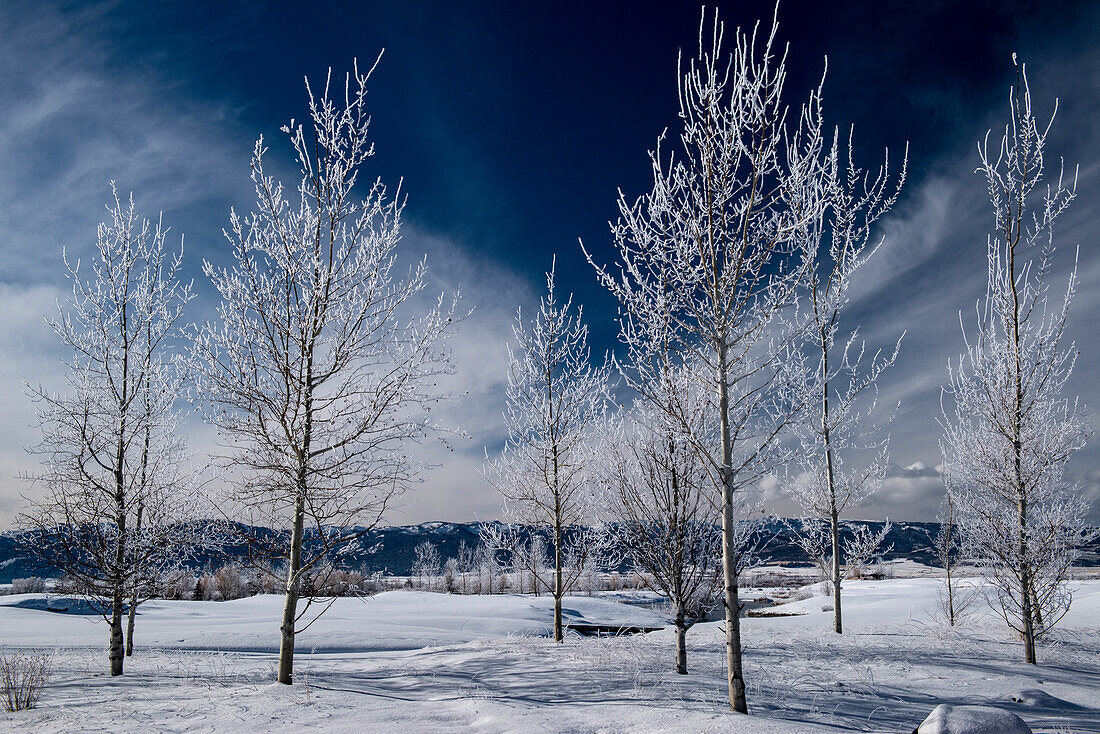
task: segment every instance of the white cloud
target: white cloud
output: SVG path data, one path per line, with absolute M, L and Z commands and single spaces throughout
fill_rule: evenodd
M 23 388 L 29 381 L 54 390 L 64 387 L 64 374 L 52 331 L 45 322 L 44 314 L 55 313 L 59 291 L 47 286 L 22 286 L 0 283 L 0 344 L 4 347 L 0 361 L 0 415 L 4 416 L 0 424 L 0 530 L 10 525 L 13 513 L 18 510 L 21 494 L 34 492 L 28 483 L 18 478 L 33 468 L 25 449 L 38 441 L 34 407 Z
M 538 297 L 529 283 L 505 267 L 457 245 L 446 238 L 406 223 L 401 247 L 411 254 L 427 253 L 431 283 L 436 288 L 426 295 L 461 292 L 460 311 L 473 311 L 457 328 L 449 340 L 456 372 L 440 384 L 455 396 L 435 411 L 441 422 L 464 432 L 468 437 L 451 437 L 445 446 L 437 442 L 424 442 L 416 453 L 434 467 L 423 475 L 424 482 L 403 496 L 388 520 L 395 525 L 436 520 L 487 520 L 499 517 L 499 496 L 477 476 L 487 449 L 493 455 L 506 437 L 502 417 L 508 363 L 507 350 L 517 307 L 537 303 Z
M 0 529 L 23 487 L 12 476 L 32 466 L 22 447 L 34 441 L 33 410 L 21 387 L 29 378 L 61 387 L 57 345 L 41 319 L 65 287 L 59 256 L 63 244 L 78 256 L 90 251 L 111 178 L 134 194 L 147 217 L 163 208 L 168 226 L 187 234 L 188 260 L 197 274 L 199 257 L 225 257 L 220 233 L 230 203 L 251 201 L 247 162 L 256 131 L 241 124 L 236 106 L 190 94 L 182 81 L 152 70 L 120 63 L 103 26 L 123 22 L 108 4 L 67 12 L 39 3 L 0 12 L 0 161 L 0 345 L 0 417 Z M 911 180 L 896 211 L 880 226 L 888 241 L 862 274 L 848 313 L 873 348 L 890 347 L 902 329 L 908 330 L 897 365 L 881 378 L 880 406 L 902 406 L 892 427 L 892 460 L 903 466 L 939 464 L 939 397 L 948 361 L 961 351 L 958 311 L 968 314 L 984 291 L 985 232 L 991 218 L 981 178 L 973 173 L 973 140 L 985 130 L 961 124 L 959 144 Z M 413 253 L 428 252 L 433 285 L 448 292 L 463 290 L 463 307 L 476 310 L 452 337 L 457 371 L 446 385 L 459 396 L 439 411 L 446 421 L 472 435 L 453 441 L 454 454 L 434 443 L 421 448 L 427 461 L 443 465 L 404 498 L 393 522 L 494 517 L 498 501 L 476 476 L 487 446 L 492 453 L 504 438 L 501 420 L 507 343 L 516 305 L 536 303 L 540 284 L 408 220 L 403 247 Z M 1100 322 L 1100 253 L 1096 243 L 1100 208 L 1100 134 L 1093 123 L 1094 71 L 1100 55 L 1090 48 L 1077 55 L 1053 56 L 1033 75 L 1033 94 L 1063 99 L 1054 150 L 1082 163 L 1079 197 L 1059 228 L 1060 262 L 1056 281 L 1067 271 L 1072 246 L 1081 245 L 1081 286 L 1069 327 L 1082 353 L 1073 385 L 1087 405 L 1100 406 L 1100 364 L 1097 327 Z M 891 473 L 881 496 L 859 509 L 859 514 L 926 520 L 936 510 L 943 485 L 935 474 Z M 1100 522 L 1100 441 L 1095 441 L 1070 463 L 1094 498 L 1094 519 Z M 211 431 L 192 418 L 187 430 L 196 451 L 208 454 L 215 442 Z M 194 319 L 211 309 L 210 289 L 200 281 Z M 990 110 L 990 124 L 1000 124 L 1004 109 Z M 777 487 L 769 488 L 778 508 L 783 501 Z M 282 160 L 285 149 L 273 144 L 273 157 Z

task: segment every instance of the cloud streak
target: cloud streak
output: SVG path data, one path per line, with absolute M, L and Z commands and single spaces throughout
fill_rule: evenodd
M 124 192 L 132 190 L 145 217 L 162 211 L 175 236 L 186 232 L 186 258 L 199 295 L 189 319 L 212 316 L 214 293 L 198 271 L 202 258 L 225 264 L 229 254 L 221 234 L 231 205 L 247 211 L 253 198 L 247 164 L 259 127 L 245 120 L 257 100 L 198 91 L 182 58 L 136 62 L 122 46 L 148 19 L 117 3 L 76 10 L 39 4 L 4 9 L 0 21 L 0 245 L 0 385 L 0 529 L 6 526 L 22 492 L 35 491 L 13 478 L 34 468 L 23 447 L 37 441 L 32 407 L 21 387 L 28 379 L 58 390 L 64 386 L 56 343 L 43 319 L 67 293 L 60 258 L 63 244 L 75 257 L 89 256 L 112 178 Z M 898 363 L 880 379 L 880 406 L 901 405 L 892 426 L 891 473 L 878 496 L 852 512 L 858 518 L 928 519 L 937 509 L 944 486 L 932 467 L 939 463 L 939 400 L 948 360 L 956 359 L 963 346 L 958 323 L 973 324 L 973 306 L 985 291 L 985 241 L 991 215 L 981 178 L 974 174 L 976 141 L 989 127 L 1000 128 L 1007 112 L 1005 91 L 980 119 L 951 119 L 951 90 L 936 118 L 951 124 L 948 149 L 913 151 L 919 161 L 895 211 L 879 225 L 886 242 L 857 279 L 845 325 L 858 326 L 870 349 L 889 348 L 906 331 Z M 411 190 L 402 250 L 413 257 L 427 252 L 433 291 L 463 292 L 462 308 L 475 310 L 451 338 L 457 372 L 446 383 L 457 399 L 440 408 L 440 420 L 469 433 L 446 447 L 429 441 L 417 449 L 432 468 L 421 485 L 403 497 L 392 522 L 496 518 L 499 500 L 477 475 L 486 449 L 493 454 L 501 444 L 508 343 L 516 307 L 535 305 L 550 252 L 532 251 L 519 240 L 525 228 L 558 214 L 557 198 L 603 195 L 612 207 L 615 191 L 592 192 L 565 156 L 606 154 L 608 160 L 627 159 L 609 138 L 577 153 L 531 136 L 509 142 L 533 161 L 553 158 L 560 177 L 527 176 L 520 163 L 505 171 L 509 189 L 486 202 L 481 178 L 499 178 L 473 144 L 464 149 L 459 130 L 449 128 L 428 147 L 452 181 L 469 189 L 460 200 L 479 223 L 496 221 L 501 228 L 491 246 L 467 240 L 469 232 L 431 230 L 413 215 L 433 207 Z M 1051 151 L 1081 165 L 1079 198 L 1057 229 L 1060 250 L 1054 282 L 1064 279 L 1080 244 L 1080 286 L 1069 329 L 1082 353 L 1072 385 L 1094 411 L 1100 403 L 1100 274 L 1100 130 L 1092 120 L 1100 92 L 1100 50 L 1092 43 L 1069 48 L 1052 39 L 1030 67 L 1033 94 L 1042 109 L 1062 100 Z M 1069 465 L 1093 500 L 1093 521 L 1100 524 L 1100 441 L 1094 441 Z M 196 452 L 203 456 L 214 449 L 213 433 L 191 416 L 186 430 Z M 294 91 L 292 115 L 305 111 L 298 68 L 278 83 Z M 416 117 L 416 86 L 428 81 L 414 74 L 417 83 L 393 99 L 413 104 L 392 114 Z M 585 267 L 558 274 L 583 294 L 592 274 Z M 595 332 L 610 333 L 613 313 L 585 310 Z M 285 182 L 294 178 L 282 139 L 271 139 L 271 157 L 283 160 Z M 773 512 L 791 511 L 777 484 L 768 488 Z M 318 69 L 317 59 L 298 59 L 302 69 Z M 408 122 L 415 132 L 433 121 L 416 118 Z M 226 70 L 226 89 L 239 82 Z M 401 150 L 384 153 L 400 161 Z M 385 67 L 383 74 L 409 73 Z M 613 345 L 593 344 L 596 353 Z M 284 120 L 270 119 L 269 131 Z M 463 166 L 474 159 L 473 175 Z

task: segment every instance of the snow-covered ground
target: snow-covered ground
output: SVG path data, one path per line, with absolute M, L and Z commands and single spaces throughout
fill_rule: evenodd
M 743 619 L 751 718 L 725 712 L 721 623 L 700 624 L 688 633 L 690 676 L 672 673 L 672 630 L 612 639 L 571 637 L 561 646 L 548 640 L 551 599 L 517 596 L 455 596 L 398 590 L 367 599 L 341 599 L 299 638 L 295 687 L 273 685 L 281 598 L 270 596 L 227 602 L 151 602 L 140 608 L 136 651 L 122 679 L 106 676 L 105 625 L 94 617 L 43 611 L 44 596 L 0 597 L 0 645 L 53 650 L 54 675 L 36 710 L 4 715 L 2 726 L 17 732 L 190 732 L 373 731 L 576 732 L 742 732 L 911 731 L 938 704 L 991 704 L 1016 712 L 1038 732 L 1100 732 L 1100 581 L 1079 582 L 1073 607 L 1033 667 L 1020 662 L 1021 647 L 991 613 L 977 613 L 964 628 L 951 630 L 933 619 L 939 581 L 923 578 L 846 584 L 844 636 L 831 633 L 827 598 L 817 596 L 774 608 L 794 616 Z M 623 603 L 631 597 L 566 599 L 567 622 L 651 626 L 663 621 L 655 611 Z

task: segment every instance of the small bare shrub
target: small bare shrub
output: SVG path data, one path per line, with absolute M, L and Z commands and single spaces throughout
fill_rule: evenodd
M 91 595 L 96 593 L 96 590 L 86 582 L 72 575 L 65 574 L 58 579 L 54 589 L 58 594 L 65 595 Z
M 375 594 L 382 590 L 382 583 L 379 573 L 369 577 L 357 570 L 338 569 L 328 565 L 318 567 L 315 572 L 306 575 L 303 579 L 303 588 L 308 590 L 312 595 L 322 597 L 351 597 Z
M 46 584 L 45 580 L 39 577 L 34 576 L 25 578 L 17 578 L 12 580 L 12 594 L 19 594 L 42 593 L 46 593 Z
M 0 696 L 7 711 L 12 712 L 34 708 L 50 675 L 51 662 L 49 654 L 44 652 L 13 652 L 0 654 Z
M 196 579 L 194 573 L 186 569 L 181 569 L 170 572 L 162 584 L 162 593 L 164 598 L 172 600 L 180 600 L 192 598 L 196 583 Z
M 225 565 L 218 569 L 212 576 L 213 595 L 219 600 L 230 600 L 239 599 L 247 596 L 245 585 L 238 567 L 233 565 Z
M 457 582 L 457 578 L 459 574 L 458 567 L 458 559 L 452 557 L 447 560 L 444 565 L 444 574 L 443 583 L 446 593 L 452 594 L 457 593 L 458 589 Z
M 787 601 L 792 602 L 801 601 L 812 598 L 816 595 L 811 587 L 803 587 L 795 590 L 787 596 Z

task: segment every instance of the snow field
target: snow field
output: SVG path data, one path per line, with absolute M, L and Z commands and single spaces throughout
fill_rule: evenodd
M 1079 582 L 1074 604 L 1051 642 L 1041 648 L 1038 668 L 1023 663 L 1020 643 L 988 612 L 976 613 L 964 628 L 949 629 L 934 619 L 936 579 L 909 579 L 845 584 L 845 635 L 831 633 L 827 598 L 818 596 L 779 607 L 798 616 L 743 619 L 751 718 L 726 713 L 721 622 L 699 624 L 688 633 L 690 675 L 674 674 L 672 629 L 631 637 L 600 639 L 572 635 L 560 646 L 547 639 L 553 601 L 546 597 L 463 596 L 397 591 L 366 599 L 340 599 L 299 638 L 295 687 L 274 685 L 280 598 L 272 596 L 225 602 L 149 602 L 138 617 L 135 654 L 121 679 L 106 676 L 105 626 L 92 618 L 18 607 L 33 596 L 0 598 L 0 639 L 6 647 L 55 648 L 53 677 L 37 709 L 0 718 L 10 731 L 63 732 L 275 732 L 284 731 L 513 732 L 738 732 L 911 731 L 938 704 L 995 704 L 1020 715 L 1037 732 L 1100 732 L 1100 581 Z M 568 622 L 651 625 L 660 619 L 655 611 L 604 599 L 571 597 L 565 601 Z M 1035 689 L 1047 696 L 1023 696 L 1030 703 L 1013 703 L 1010 696 Z

